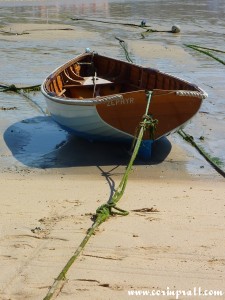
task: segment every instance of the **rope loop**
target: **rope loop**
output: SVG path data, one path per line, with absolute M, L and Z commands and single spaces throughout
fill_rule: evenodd
M 17 88 L 14 84 L 12 84 L 8 86 L 1 86 L 1 92 L 5 92 L 10 91 L 17 92 L 18 89 Z
M 97 222 L 101 223 L 105 222 L 110 216 L 117 214 L 115 215 L 122 215 L 124 216 L 129 214 L 129 212 L 120 208 L 117 207 L 115 202 L 109 202 L 107 203 L 106 203 L 97 208 L 95 217 L 95 221 L 99 221 Z M 115 211 L 111 210 L 113 209 L 117 211 Z
M 17 87 L 13 84 L 9 85 L 8 84 L 4 84 L 2 85 L 1 83 L 0 88 L 0 92 L 6 92 L 10 91 L 15 92 L 20 92 L 18 91 L 22 90 L 28 93 L 28 92 L 35 91 L 39 91 L 40 89 L 40 85 L 36 85 L 23 87 Z

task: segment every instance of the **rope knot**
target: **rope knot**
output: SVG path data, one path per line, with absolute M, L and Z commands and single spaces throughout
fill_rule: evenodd
M 13 84 L 5 87 L 4 87 L 2 91 L 5 92 L 10 91 L 17 92 L 18 88 Z
M 97 220 L 101 223 L 105 221 L 111 216 L 115 214 L 119 215 L 123 215 L 124 216 L 129 214 L 130 213 L 126 211 L 117 207 L 115 202 L 108 202 L 98 207 L 96 211 L 95 219 L 99 219 Z M 112 209 L 116 210 L 117 211 L 112 211 Z
M 147 119 L 145 120 L 151 120 L 152 118 L 152 116 L 147 114 L 144 114 L 142 117 L 143 120 Z
M 140 127 L 142 127 L 146 130 L 147 129 L 149 129 L 149 133 L 150 139 L 154 139 L 154 137 L 156 129 L 158 122 L 158 120 L 156 119 L 152 119 L 154 118 L 150 115 L 146 114 L 144 114 L 142 118 L 142 120 L 144 121 L 140 122 Z
M 109 203 L 106 203 L 102 205 L 96 209 L 96 219 L 98 219 L 102 222 L 104 222 L 111 214 L 111 207 L 107 204 Z

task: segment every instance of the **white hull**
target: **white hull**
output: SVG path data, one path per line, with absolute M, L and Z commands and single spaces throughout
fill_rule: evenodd
M 89 106 L 69 105 L 53 101 L 46 96 L 46 101 L 48 109 L 51 114 L 52 118 L 61 126 L 74 133 L 79 136 L 86 138 L 90 140 L 123 141 L 129 141 L 133 139 L 133 136 L 125 133 L 111 126 L 102 120 L 97 111 L 95 106 Z

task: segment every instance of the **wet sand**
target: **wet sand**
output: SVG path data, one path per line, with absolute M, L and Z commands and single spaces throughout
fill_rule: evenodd
M 154 145 L 152 159 L 148 162 L 138 157 L 129 178 L 127 189 L 118 206 L 131 212 L 125 217 L 112 217 L 102 225 L 68 273 L 66 282 L 57 299 L 129 299 L 128 290 L 167 290 L 189 290 L 199 286 L 203 290 L 224 290 L 225 256 L 224 238 L 225 234 L 224 223 L 225 208 L 224 195 L 224 179 L 190 146 L 182 141 L 178 135 L 174 134 L 159 141 Z M 91 217 L 95 212 L 96 208 L 108 200 L 113 190 L 119 183 L 129 159 L 129 155 L 122 145 L 115 144 L 91 143 L 70 136 L 56 125 L 48 115 L 43 114 L 39 107 L 45 112 L 46 108 L 44 100 L 39 93 L 31 94 L 34 103 L 16 94 L 0 94 L 1 106 L 9 109 L 0 111 L 1 145 L 0 179 L 1 201 L 1 246 L 0 255 L 1 265 L 0 288 L 0 298 L 4 300 L 13 299 L 43 299 L 54 280 L 79 245 L 92 223 Z M 31 24 L 30 20 L 23 22 L 18 22 L 2 25 L 0 30 L 11 33 L 1 34 L 1 39 L 8 48 L 2 59 L 6 72 L 0 81 L 25 85 L 40 83 L 48 73 L 61 63 L 82 51 L 85 47 L 91 45 L 97 51 L 118 56 L 122 58 L 124 54 L 111 38 L 115 32 L 109 33 L 110 38 L 107 42 L 101 26 L 92 23 L 92 29 L 86 25 L 67 24 L 64 20 L 61 24 Z M 199 60 L 177 42 L 168 42 L 169 37 L 165 33 L 163 42 L 158 40 L 143 41 L 134 39 L 129 40 L 128 36 L 137 34 L 137 29 L 129 28 L 120 33 L 126 38 L 133 57 L 141 64 L 151 60 L 152 66 L 163 68 L 189 80 L 192 74 L 197 81 L 201 81 L 208 92 L 209 79 L 202 75 Z M 204 134 L 207 138 L 206 145 L 214 145 L 214 132 L 218 135 L 217 146 L 212 148 L 215 154 L 221 157 L 223 146 L 224 120 L 217 111 L 221 104 L 211 107 L 212 95 L 201 110 L 210 114 L 200 113 L 186 129 L 196 138 Z M 218 70 L 216 83 L 209 83 L 215 86 L 222 80 Z M 224 97 L 224 88 L 219 88 L 216 93 Z M 215 70 L 206 59 L 207 68 Z M 19 67 L 24 71 L 17 75 Z M 154 299 L 163 299 L 159 297 L 150 297 Z M 98 44 L 99 38 L 104 41 Z M 30 33 L 20 35 L 14 33 Z M 215 119 L 220 120 L 215 125 Z

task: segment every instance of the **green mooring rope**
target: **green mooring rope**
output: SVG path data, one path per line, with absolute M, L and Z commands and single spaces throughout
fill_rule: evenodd
M 213 51 L 219 53 L 225 53 L 225 51 L 220 50 L 211 48 L 204 47 L 196 45 L 189 44 L 185 44 L 185 46 L 197 51 L 206 55 L 216 60 L 224 65 L 225 65 L 225 61 L 219 58 L 210 52 L 212 52 Z
M 117 37 L 114 38 L 118 40 L 120 45 L 123 49 L 125 53 L 126 58 L 128 62 L 133 63 L 133 60 L 130 58 L 128 50 L 128 47 L 125 41 Z
M 221 168 L 219 165 L 219 163 L 215 161 L 215 158 L 211 157 L 204 149 L 195 142 L 193 137 L 185 132 L 183 129 L 181 129 L 176 132 L 186 141 L 189 142 L 192 146 L 196 148 L 201 155 L 209 162 L 218 173 L 224 177 L 225 177 L 225 173 Z
M 45 115 L 46 115 L 45 111 L 43 110 L 41 106 L 28 95 L 30 91 L 40 91 L 40 86 L 42 85 L 37 85 L 21 87 L 17 87 L 13 84 L 9 85 L 4 83 L 5 84 L 0 83 L 0 92 L 13 92 L 18 94 L 29 100 L 38 110 L 39 111 Z
M 11 91 L 14 92 L 18 92 L 22 90 L 28 93 L 28 92 L 33 91 L 40 91 L 40 85 L 36 85 L 23 87 L 17 87 L 13 84 L 9 85 L 5 84 L 0 84 L 0 92 L 7 92 Z
M 128 23 L 115 22 L 103 20 L 96 19 L 80 18 L 71 18 L 71 20 L 76 21 L 84 21 L 97 22 L 109 24 L 118 25 L 128 26 L 142 28 L 148 28 L 151 26 L 148 26 L 140 24 Z
M 127 185 L 128 177 L 131 171 L 134 161 L 136 157 L 142 141 L 143 135 L 146 129 L 151 129 L 152 126 L 155 126 L 155 122 L 152 118 L 148 116 L 148 112 L 150 104 L 151 96 L 151 92 L 148 92 L 147 97 L 147 104 L 145 113 L 143 117 L 143 120 L 140 124 L 140 129 L 132 155 L 128 165 L 119 185 L 111 199 L 106 203 L 97 208 L 95 216 L 95 220 L 91 228 L 88 230 L 86 235 L 78 247 L 73 255 L 69 260 L 55 280 L 44 299 L 44 300 L 48 300 L 58 295 L 66 281 L 66 275 L 68 271 L 80 254 L 91 237 L 95 232 L 97 228 L 111 216 L 114 215 L 121 215 L 125 216 L 129 214 L 129 212 L 125 210 L 121 209 L 116 206 L 123 194 Z

